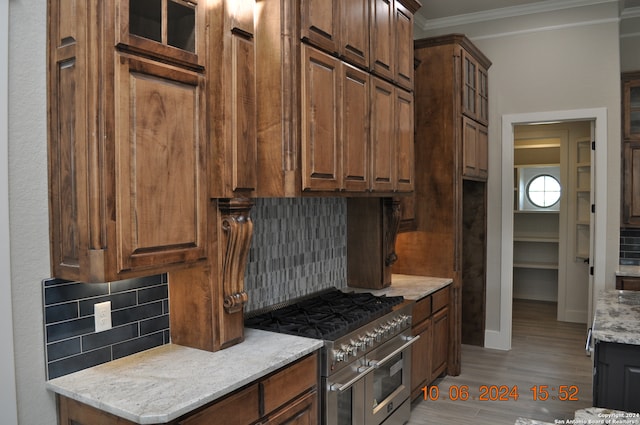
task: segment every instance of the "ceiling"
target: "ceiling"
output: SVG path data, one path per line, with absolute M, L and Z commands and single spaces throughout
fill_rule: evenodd
M 421 0 L 422 6 L 418 12 L 416 17 L 423 25 L 429 22 L 441 20 L 448 20 L 454 17 L 459 17 L 463 15 L 477 15 L 477 21 L 483 20 L 483 15 L 489 20 L 492 15 L 518 15 L 528 10 L 538 8 L 562 8 L 562 4 L 566 4 L 567 7 L 573 7 L 588 4 L 607 2 L 616 0 Z M 622 9 L 640 8 L 640 0 L 619 0 Z

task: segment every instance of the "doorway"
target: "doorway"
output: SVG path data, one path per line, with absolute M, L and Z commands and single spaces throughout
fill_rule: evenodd
M 519 124 L 514 126 L 514 161 L 513 294 L 514 300 L 538 301 L 556 304 L 556 320 L 587 324 L 589 280 L 589 268 L 592 240 L 591 236 L 592 174 L 592 160 L 593 120 Z
M 506 350 L 511 348 L 513 286 L 513 217 L 514 195 L 514 129 L 516 125 L 538 122 L 587 120 L 593 120 L 596 148 L 594 167 L 594 184 L 592 188 L 596 202 L 592 219 L 593 225 L 594 251 L 589 261 L 594 268 L 594 273 L 589 279 L 587 316 L 590 321 L 593 316 L 593 294 L 604 287 L 606 254 L 598 251 L 606 246 L 607 201 L 607 152 L 605 147 L 607 142 L 607 108 L 587 109 L 504 115 L 502 119 L 501 213 L 502 220 L 500 258 L 501 258 L 499 295 L 500 325 L 498 330 L 486 331 L 485 347 Z M 604 147 L 598 150 L 598 144 Z

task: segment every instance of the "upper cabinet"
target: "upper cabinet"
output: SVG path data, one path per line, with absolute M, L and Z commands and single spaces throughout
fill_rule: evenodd
M 313 192 L 390 194 L 413 190 L 413 131 L 407 126 L 412 126 L 413 106 L 413 13 L 421 6 L 415 1 L 371 0 L 332 1 L 300 0 L 300 20 L 288 0 L 268 2 L 257 1 L 256 32 L 257 106 L 258 162 L 258 196 L 295 196 Z
M 621 79 L 622 99 L 622 121 L 623 143 L 622 149 L 623 165 L 622 212 L 621 223 L 622 227 L 633 228 L 640 227 L 640 72 L 622 73 Z
M 488 125 L 488 80 L 487 65 L 483 61 L 479 61 L 473 54 L 463 49 L 461 57 L 462 63 L 462 110 L 465 115 L 474 120 L 485 125 Z
M 181 264 L 194 262 L 206 257 L 207 120 L 204 26 L 205 2 L 159 1 L 124 1 L 78 2 L 71 0 L 49 0 L 48 101 L 51 258 L 53 275 L 60 278 L 88 281 L 106 281 L 166 270 Z
M 640 140 L 640 72 L 622 73 L 622 90 L 623 136 L 625 140 Z
M 107 0 L 100 2 L 79 2 L 72 0 L 48 0 L 48 98 L 50 214 L 52 272 L 56 277 L 84 281 L 106 281 L 172 270 L 207 258 L 207 222 L 210 197 L 252 197 L 257 186 L 256 85 L 255 81 L 254 0 L 216 2 L 215 6 L 203 0 Z

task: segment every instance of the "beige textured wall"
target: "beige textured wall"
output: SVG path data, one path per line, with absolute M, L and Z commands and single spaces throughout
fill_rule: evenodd
M 11 0 L 9 6 L 9 56 L 9 194 L 11 245 L 11 275 L 16 373 L 19 423 L 26 425 L 56 425 L 54 396 L 45 389 L 44 345 L 42 311 L 42 293 L 40 281 L 49 276 L 46 133 L 46 0 Z
M 488 207 L 487 309 L 486 326 L 488 330 L 500 331 L 501 234 L 502 132 L 502 115 L 595 108 L 607 108 L 608 114 L 608 205 L 607 244 L 606 249 L 607 285 L 613 284 L 615 267 L 618 261 L 619 227 L 620 157 L 619 28 L 617 3 L 608 3 L 582 8 L 502 19 L 484 23 L 445 28 L 416 34 L 421 37 L 455 32 L 464 33 L 486 54 L 493 64 L 489 71 L 490 102 Z

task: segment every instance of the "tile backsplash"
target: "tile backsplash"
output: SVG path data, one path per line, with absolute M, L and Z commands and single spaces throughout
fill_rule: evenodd
M 167 274 L 107 283 L 88 284 L 57 279 L 43 280 L 43 298 L 47 376 L 51 379 L 164 344 L 169 343 L 169 304 Z M 245 277 L 245 289 L 250 297 L 244 311 L 251 311 L 334 286 L 340 288 L 346 286 L 346 200 L 341 198 L 258 198 L 250 214 L 255 226 Z M 112 301 L 112 330 L 94 333 L 94 304 L 105 301 Z
M 251 214 L 254 225 L 254 232 L 245 277 L 245 289 L 249 296 L 248 304 L 244 311 L 251 311 L 334 286 L 340 288 L 346 286 L 346 266 L 347 244 L 346 214 L 347 208 L 346 198 L 258 198 Z
M 620 258 L 619 263 L 622 265 L 640 265 L 640 229 L 620 229 Z
M 45 341 L 47 376 L 51 379 L 164 344 L 169 342 L 169 315 L 167 274 L 159 275 L 107 283 L 88 284 L 57 279 L 48 279 L 43 281 Z M 111 300 L 112 318 L 112 329 L 95 334 L 94 317 L 94 304 Z

